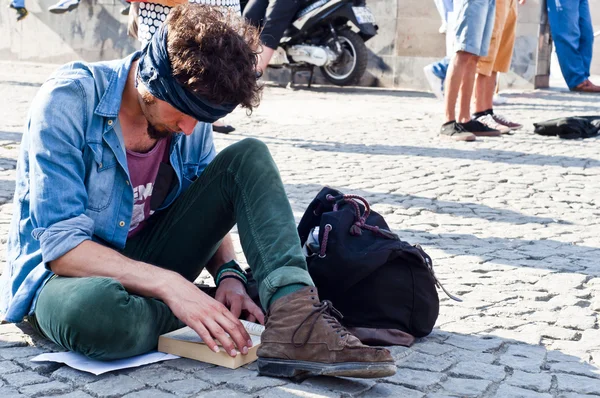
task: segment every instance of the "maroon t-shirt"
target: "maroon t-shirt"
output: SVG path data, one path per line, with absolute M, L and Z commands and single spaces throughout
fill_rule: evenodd
M 134 195 L 134 201 L 131 224 L 128 234 L 128 239 L 134 236 L 145 227 L 146 220 L 153 214 L 150 204 L 155 182 L 157 177 L 161 162 L 166 156 L 166 151 L 168 151 L 168 139 L 161 139 L 156 144 L 148 153 L 139 153 L 127 150 L 127 162 Z

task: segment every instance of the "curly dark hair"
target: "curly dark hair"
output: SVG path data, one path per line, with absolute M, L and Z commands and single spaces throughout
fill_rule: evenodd
M 239 104 L 250 111 L 259 104 L 261 88 L 258 83 L 256 74 L 257 56 L 260 46 L 259 31 L 232 13 L 226 14 L 216 8 L 195 3 L 187 3 L 173 8 L 165 22 L 168 28 L 167 47 L 173 76 L 184 88 L 203 97 L 216 104 L 234 103 Z

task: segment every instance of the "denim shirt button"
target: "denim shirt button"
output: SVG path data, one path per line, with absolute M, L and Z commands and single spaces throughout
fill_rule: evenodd
M 108 120 L 108 125 L 111 126 L 112 126 L 113 122 L 113 120 Z
M 126 181 L 126 185 L 128 185 L 129 187 L 130 183 L 127 179 Z
M 119 224 L 120 227 L 124 227 L 125 226 L 125 222 L 124 221 L 120 221 Z

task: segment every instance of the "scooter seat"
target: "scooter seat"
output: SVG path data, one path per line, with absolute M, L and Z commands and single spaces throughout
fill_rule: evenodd
M 313 2 L 305 7 L 298 11 L 294 18 L 294 20 L 296 20 L 316 9 L 329 2 L 331 0 L 318 0 L 314 2 Z

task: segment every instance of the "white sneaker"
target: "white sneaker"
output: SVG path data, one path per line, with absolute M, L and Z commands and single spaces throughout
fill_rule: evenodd
M 511 128 L 502 124 L 498 123 L 491 114 L 487 114 L 474 119 L 492 129 L 500 131 L 503 134 L 509 133 L 511 130 Z
M 426 78 L 431 88 L 431 90 L 439 100 L 444 100 L 443 85 L 442 79 L 435 75 L 433 71 L 433 64 L 425 66 L 423 70 Z
M 509 101 L 507 98 L 502 96 L 498 94 L 495 94 L 493 97 L 493 105 L 503 105 L 508 103 Z
M 48 10 L 49 12 L 57 14 L 61 14 L 72 10 L 78 7 L 80 0 L 60 0 L 59 2 L 49 7 Z
M 446 22 L 442 22 L 441 27 L 440 25 L 439 32 L 440 34 L 444 34 L 447 33 L 447 24 Z

